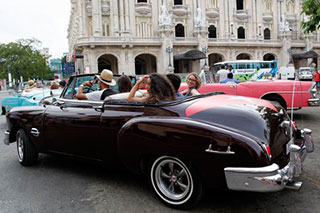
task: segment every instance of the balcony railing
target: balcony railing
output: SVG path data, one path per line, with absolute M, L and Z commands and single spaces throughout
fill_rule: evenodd
M 75 40 L 73 44 L 77 47 L 86 46 L 128 46 L 161 46 L 163 43 L 162 39 L 157 37 L 130 37 L 132 36 L 124 37 L 104 37 L 81 37 Z M 233 47 L 231 46 L 240 47 L 267 47 L 280 48 L 284 45 L 281 39 L 277 40 L 272 40 L 250 39 L 240 39 L 218 38 L 213 39 L 209 38 L 208 41 L 208 46 L 225 47 Z M 199 40 L 195 37 L 177 37 L 173 39 L 173 45 L 178 46 L 189 46 L 193 47 L 199 45 Z M 305 40 L 293 40 L 291 44 L 292 47 L 302 48 L 307 46 Z M 315 42 L 319 47 L 320 42 Z
M 247 19 L 248 17 L 248 10 L 236 10 L 234 14 L 235 17 L 241 20 Z
M 207 8 L 206 11 L 206 15 L 210 17 L 211 18 L 215 18 L 219 16 L 219 8 Z
M 141 46 L 139 45 L 152 46 L 161 46 L 162 42 L 160 38 L 150 37 L 104 37 L 100 36 L 102 37 L 81 37 L 77 39 L 76 45 L 79 46 L 102 46 L 106 45 L 113 46 L 120 46 L 127 45 L 132 46 L 136 45 Z
M 297 18 L 295 14 L 291 15 L 286 15 L 286 20 L 289 22 L 293 22 L 297 21 Z
M 262 13 L 262 17 L 264 21 L 268 22 L 272 21 L 273 17 L 273 13 L 272 12 L 268 12 L 266 13 Z
M 186 6 L 182 5 L 174 5 L 172 8 L 172 12 L 174 15 L 181 16 L 186 15 L 188 12 L 188 8 Z
M 135 5 L 135 9 L 136 13 L 141 14 L 139 15 L 144 15 L 151 14 L 152 10 L 152 6 L 151 3 L 136 3 Z

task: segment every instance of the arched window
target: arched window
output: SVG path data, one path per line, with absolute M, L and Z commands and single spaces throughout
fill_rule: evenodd
M 211 38 L 217 38 L 216 27 L 214 25 L 210 25 L 208 29 L 209 32 L 208 37 Z
M 264 54 L 263 59 L 265 61 L 270 61 L 275 60 L 275 56 L 272 54 L 269 53 L 265 55 Z
M 175 37 L 185 37 L 185 35 L 184 26 L 181 24 L 177 24 L 175 27 Z
M 270 40 L 271 38 L 271 34 L 269 29 L 267 28 L 265 28 L 264 31 L 264 39 L 266 40 Z
M 238 35 L 238 39 L 245 39 L 245 29 L 243 27 L 239 27 L 237 31 Z
M 243 0 L 237 0 L 236 4 L 237 10 L 244 10 L 244 4 Z
M 251 59 L 250 55 L 249 55 L 245 53 L 243 53 L 239 54 L 236 58 L 236 60 L 250 60 Z
M 183 0 L 174 0 L 174 5 L 183 5 Z

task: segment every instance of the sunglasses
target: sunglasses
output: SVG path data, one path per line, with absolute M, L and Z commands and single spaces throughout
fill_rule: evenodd
M 187 79 L 189 81 L 196 82 L 196 80 L 194 79 L 189 79 L 191 78 Z

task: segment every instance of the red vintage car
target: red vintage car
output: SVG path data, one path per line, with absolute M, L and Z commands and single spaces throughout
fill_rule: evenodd
M 232 95 L 252 97 L 272 101 L 277 103 L 286 109 L 289 108 L 293 108 L 298 109 L 304 107 L 319 106 L 319 99 L 316 94 L 315 82 L 292 81 L 288 80 L 263 80 L 261 81 L 244 82 L 237 84 L 230 84 L 212 83 L 204 84 L 199 90 L 201 94 L 213 92 L 221 92 Z M 187 88 L 187 84 L 183 83 L 182 84 L 179 90 L 181 91 Z

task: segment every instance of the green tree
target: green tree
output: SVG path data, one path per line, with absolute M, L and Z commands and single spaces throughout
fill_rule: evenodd
M 40 53 L 39 49 L 41 46 L 41 42 L 35 39 L 20 39 L 20 40 L 6 44 L 0 44 L 0 78 L 7 78 L 8 71 L 7 68 L 9 65 L 13 78 L 19 79 L 21 75 L 24 79 L 32 78 L 47 79 L 53 77 L 47 64 L 47 58 Z
M 305 14 L 308 18 L 308 20 L 304 21 L 302 21 L 302 27 L 305 33 L 311 33 L 315 31 L 320 28 L 320 0 L 307 0 L 302 3 L 302 14 Z

